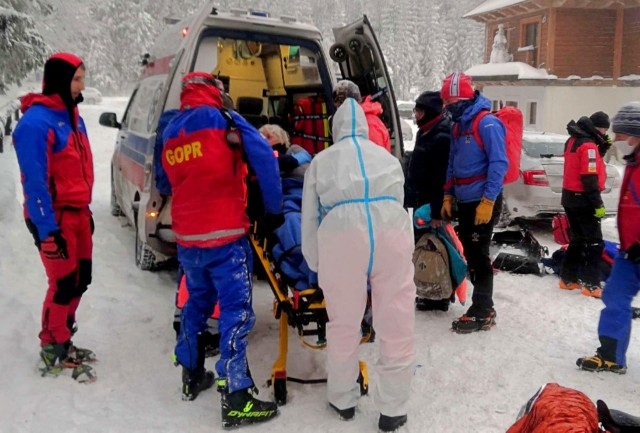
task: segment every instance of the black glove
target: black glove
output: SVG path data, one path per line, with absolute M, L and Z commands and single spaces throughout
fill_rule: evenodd
M 50 236 L 45 239 L 41 241 L 40 250 L 44 256 L 48 258 L 53 260 L 60 259 L 64 260 L 68 258 L 67 242 L 63 236 L 61 230 L 55 230 L 57 231 L 50 232 Z
M 93 236 L 95 229 L 95 225 L 94 220 L 92 215 L 90 215 L 90 225 L 91 233 Z
M 263 219 L 264 228 L 266 233 L 272 233 L 285 222 L 285 218 L 283 213 L 275 214 L 266 213 Z
M 630 247 L 626 250 L 624 258 L 636 264 L 640 264 L 640 243 L 636 242 Z
M 40 245 L 41 243 L 36 225 L 33 223 L 31 219 L 25 219 L 25 221 L 26 225 L 34 240 L 34 243 L 38 249 L 40 249 Z

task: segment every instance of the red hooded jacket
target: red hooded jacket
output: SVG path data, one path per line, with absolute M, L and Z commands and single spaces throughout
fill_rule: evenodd
M 369 129 L 369 140 L 391 152 L 390 137 L 386 126 L 379 116 L 384 112 L 380 103 L 371 101 L 371 97 L 368 96 L 362 101 L 361 106 L 365 114 Z

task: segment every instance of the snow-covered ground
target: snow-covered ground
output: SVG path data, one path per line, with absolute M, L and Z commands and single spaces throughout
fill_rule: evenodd
M 80 327 L 76 343 L 96 349 L 98 382 L 83 386 L 66 377 L 41 379 L 37 372 L 39 319 L 46 281 L 32 240 L 23 223 L 19 202 L 20 192 L 15 154 L 9 144 L 0 156 L 0 349 L 0 433 L 197 432 L 220 431 L 219 395 L 214 391 L 206 391 L 193 402 L 180 401 L 180 370 L 172 365 L 174 276 L 171 272 L 146 273 L 135 268 L 133 257 L 134 231 L 109 213 L 109 166 L 116 130 L 99 127 L 97 119 L 102 111 L 123 112 L 127 100 L 107 97 L 102 105 L 81 107 L 93 146 L 96 176 L 93 209 L 96 224 L 94 266 L 94 280 L 77 314 Z M 465 311 L 465 307 L 455 303 L 448 313 L 418 313 L 416 322 L 417 364 L 406 432 L 504 432 L 514 421 L 521 406 L 545 382 L 554 382 L 583 391 L 593 400 L 604 399 L 611 407 L 640 414 L 640 338 L 633 334 L 628 355 L 629 371 L 625 376 L 580 372 L 575 365 L 576 357 L 593 353 L 597 345 L 596 330 L 601 301 L 558 289 L 556 276 L 519 276 L 499 272 L 495 280 L 495 299 L 499 325 L 491 331 L 470 335 L 455 335 L 449 330 L 451 321 Z M 377 414 L 370 397 L 362 398 L 354 422 L 339 421 L 326 402 L 324 385 L 288 384 L 289 401 L 277 419 L 265 425 L 244 428 L 256 432 L 364 432 L 376 430 Z M 267 286 L 259 282 L 254 291 L 257 322 L 250 339 L 249 356 L 253 375 L 260 387 L 262 399 L 270 396 L 270 390 L 264 386 L 277 352 L 277 321 L 272 318 L 272 294 Z M 293 335 L 290 342 L 289 375 L 300 377 L 323 377 L 324 352 L 305 349 Z M 373 365 L 377 347 L 375 343 L 361 346 L 361 357 Z M 556 248 L 549 233 L 539 228 L 536 235 L 552 250 Z M 615 220 L 604 221 L 608 239 L 615 238 Z M 377 379 L 371 371 L 372 388 Z

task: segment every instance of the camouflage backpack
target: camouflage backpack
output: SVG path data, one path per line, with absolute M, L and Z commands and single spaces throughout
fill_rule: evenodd
M 449 262 L 448 252 L 446 246 L 438 236 L 432 233 L 424 233 L 417 243 L 413 254 L 414 272 L 414 280 L 417 290 L 417 297 L 432 300 L 438 300 L 450 298 L 454 289 L 452 285 Z

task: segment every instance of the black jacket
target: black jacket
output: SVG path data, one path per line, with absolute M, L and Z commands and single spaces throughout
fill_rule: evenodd
M 415 192 L 413 207 L 417 208 L 427 203 L 431 205 L 431 213 L 432 219 L 441 219 L 440 214 L 443 200 L 450 146 L 451 128 L 451 123 L 448 119 L 442 118 L 428 130 L 420 130 L 416 139 L 415 146 L 409 165 L 407 182 L 410 189 Z

